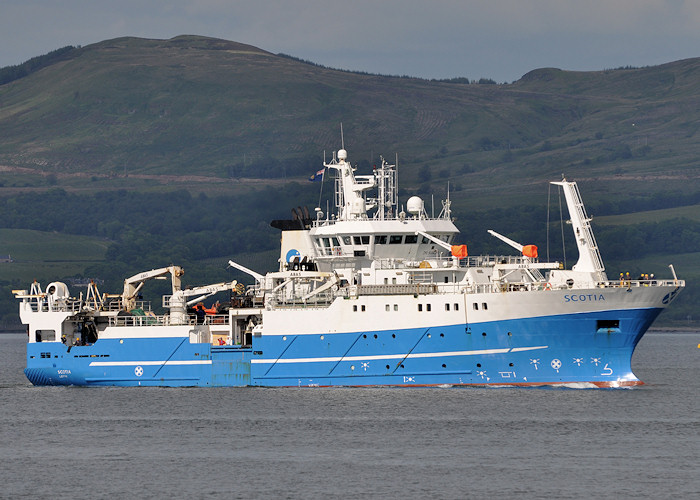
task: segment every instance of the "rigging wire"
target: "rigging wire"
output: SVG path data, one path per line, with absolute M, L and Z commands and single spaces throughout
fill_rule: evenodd
M 561 228 L 562 246 L 564 264 L 564 268 L 566 268 L 566 254 L 564 236 L 564 222 L 562 208 L 561 193 L 562 191 L 560 186 L 559 188 L 559 201 L 560 223 Z
M 548 198 L 546 218 L 546 248 L 547 262 L 551 262 L 550 257 L 550 236 L 549 234 L 550 226 L 551 196 L 551 183 L 548 183 Z

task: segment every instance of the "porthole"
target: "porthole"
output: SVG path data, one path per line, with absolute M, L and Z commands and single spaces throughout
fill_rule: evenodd
M 324 340 L 324 335 L 321 335 L 320 338 L 320 340 Z
M 514 363 L 511 362 L 510 364 L 509 362 L 509 366 L 512 367 L 514 366 Z
M 446 368 L 446 364 L 443 363 L 442 366 L 444 368 Z
M 283 341 L 286 341 L 287 339 L 286 335 L 285 337 L 284 335 L 282 338 Z
M 377 339 L 378 337 L 378 335 L 376 334 L 374 334 L 374 338 Z
M 482 332 L 482 336 L 485 336 L 483 337 L 487 336 L 486 332 Z
M 394 334 L 392 334 L 392 338 L 396 338 L 396 335 Z
M 363 334 L 363 338 L 365 338 L 366 340 L 367 336 L 366 334 L 365 334 Z
M 386 367 L 386 369 L 390 369 L 390 365 L 387 364 Z
M 509 337 L 512 337 L 512 332 L 509 331 L 507 334 Z
M 429 332 L 427 335 L 427 338 L 431 338 L 431 334 Z
M 445 336 L 444 333 L 440 333 L 440 337 L 444 337 Z
M 478 364 L 475 366 L 480 367 L 482 366 L 481 363 L 476 363 Z

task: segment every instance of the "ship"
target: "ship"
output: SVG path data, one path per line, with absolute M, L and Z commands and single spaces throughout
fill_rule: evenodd
M 13 290 L 28 334 L 26 376 L 33 385 L 122 386 L 259 386 L 274 387 L 385 386 L 414 387 L 497 386 L 632 387 L 643 383 L 631 370 L 634 348 L 660 312 L 666 308 L 686 285 L 672 269 L 672 278 L 609 279 L 577 184 L 564 179 L 550 183 L 564 194 L 579 258 L 569 270 L 559 262 L 540 262 L 537 245 L 522 244 L 492 230 L 488 232 L 514 249 L 509 255 L 469 255 L 466 245 L 454 243 L 459 232 L 452 215 L 449 191 L 438 216 L 428 214 L 422 198 L 414 196 L 399 204 L 397 163 L 382 159 L 369 175 L 357 175 L 343 146 L 315 175 L 334 185 L 333 210 L 294 208 L 291 218 L 270 223 L 282 233 L 278 269 L 262 274 L 230 260 L 226 271 L 236 270 L 249 278 L 247 285 L 233 280 L 190 288 L 182 285 L 183 268 L 174 265 L 142 272 L 125 279 L 122 293 L 101 293 L 94 281 L 75 297 L 64 282 L 32 283 L 28 290 Z M 156 279 L 170 280 L 169 291 L 156 308 L 142 297 L 143 288 Z M 203 302 L 218 293 L 225 301 L 207 309 Z

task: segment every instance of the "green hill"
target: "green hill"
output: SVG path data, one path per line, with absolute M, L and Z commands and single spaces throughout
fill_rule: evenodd
M 339 71 L 235 42 L 195 36 L 181 36 L 168 40 L 121 38 L 78 48 L 64 48 L 0 72 L 0 134 L 0 227 L 89 237 L 109 245 L 102 258 L 82 262 L 82 269 L 53 266 L 57 276 L 98 275 L 117 287 L 125 275 L 175 262 L 213 277 L 222 258 L 272 251 L 279 236 L 266 222 L 286 216 L 291 206 L 318 203 L 318 190 L 305 179 L 319 167 L 324 155 L 339 148 L 342 122 L 346 147 L 361 173 L 368 173 L 381 154 L 391 158 L 398 152 L 403 201 L 412 193 L 440 198 L 450 182 L 454 214 L 472 253 L 499 251 L 499 244 L 484 234 L 488 227 L 544 246 L 548 182 L 562 176 L 578 181 L 589 212 L 602 221 L 596 232 L 610 275 L 635 266 L 631 254 L 648 264 L 674 262 L 684 278 L 700 280 L 700 269 L 694 256 L 681 265 L 677 259 L 700 253 L 700 228 L 696 210 L 700 203 L 699 130 L 700 59 L 689 59 L 653 67 L 586 72 L 536 69 L 512 84 L 469 83 L 465 78 L 443 81 Z M 665 317 L 681 320 L 700 303 L 700 289 L 692 284 Z M 3 291 L 33 278 L 28 272 L 0 278 Z M 37 245 L 47 250 L 39 261 L 55 260 L 50 245 Z M 0 256 L 9 250 L 0 233 Z
M 695 163 L 700 112 L 695 104 L 700 87 L 700 60 L 694 59 L 649 68 L 583 73 L 546 69 L 533 71 L 511 85 L 479 85 L 373 75 L 332 70 L 235 42 L 182 35 L 171 40 L 115 39 L 61 53 L 58 61 L 0 87 L 0 165 L 31 168 L 41 174 L 86 173 L 98 175 L 151 174 L 264 177 L 301 176 L 314 168 L 308 163 L 340 145 L 339 124 L 344 123 L 346 145 L 355 161 L 377 161 L 377 153 L 401 155 L 409 180 L 418 182 L 418 168 L 426 164 L 433 172 L 472 185 L 503 186 L 503 176 L 518 182 L 548 179 L 561 175 L 602 181 L 616 189 L 658 179 L 663 170 L 665 183 L 679 188 L 700 174 Z

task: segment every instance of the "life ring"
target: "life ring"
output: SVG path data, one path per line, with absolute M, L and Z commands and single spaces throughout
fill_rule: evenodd
M 549 282 L 545 284 L 547 285 L 545 285 L 544 290 L 552 290 L 552 287 L 550 283 Z

